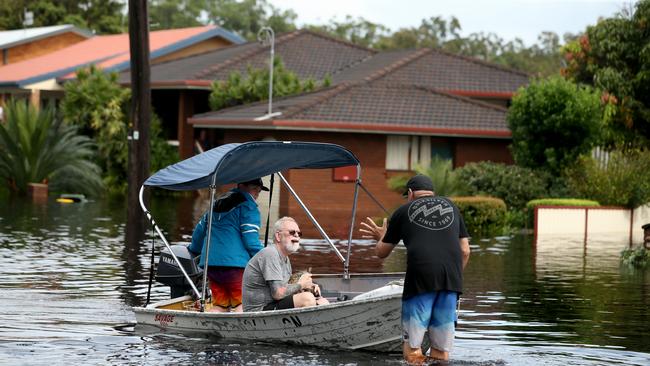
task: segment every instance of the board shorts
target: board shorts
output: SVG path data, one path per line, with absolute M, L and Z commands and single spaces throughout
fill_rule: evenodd
M 403 341 L 408 342 L 411 348 L 420 348 L 426 331 L 428 330 L 428 335 L 432 348 L 441 351 L 450 352 L 454 342 L 456 314 L 456 308 L 458 296 L 457 292 L 444 290 L 421 294 L 402 300 L 402 319 Z
M 238 307 L 242 302 L 242 284 L 244 268 L 222 267 L 209 267 L 208 272 L 208 277 L 210 280 L 210 287 L 212 295 L 212 304 L 223 308 Z

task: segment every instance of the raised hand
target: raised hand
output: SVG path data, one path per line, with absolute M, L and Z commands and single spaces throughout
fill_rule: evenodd
M 362 234 L 362 238 L 369 239 L 373 239 L 379 241 L 381 241 L 384 236 L 386 232 L 387 224 L 387 220 L 385 217 L 381 227 L 375 224 L 375 223 L 370 217 L 366 217 L 366 221 L 362 221 L 359 226 L 361 226 L 359 230 Z

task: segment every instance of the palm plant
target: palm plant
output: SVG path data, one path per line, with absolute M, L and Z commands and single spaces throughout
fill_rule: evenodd
M 455 196 L 462 195 L 467 193 L 467 186 L 460 178 L 453 169 L 451 160 L 433 156 L 429 166 L 416 165 L 415 170 L 416 173 L 425 175 L 431 178 L 436 195 L 445 196 Z M 404 193 L 407 182 L 411 176 L 401 175 L 390 178 L 388 183 L 389 187 L 393 190 Z
M 5 123 L 0 123 L 0 178 L 8 183 L 10 189 L 19 194 L 25 194 L 29 183 L 49 182 L 53 190 L 69 190 L 89 194 L 96 193 L 102 186 L 100 169 L 92 160 L 94 153 L 94 145 L 88 137 L 77 134 L 77 128 L 63 123 L 54 116 L 54 110 L 50 107 L 39 110 L 23 101 L 12 100 L 5 105 Z

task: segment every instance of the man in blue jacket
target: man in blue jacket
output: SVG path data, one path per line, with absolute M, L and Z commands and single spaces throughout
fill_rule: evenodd
M 237 187 L 218 198 L 215 202 L 213 211 L 208 270 L 207 274 L 209 279 L 212 296 L 213 311 L 242 311 L 242 280 L 244 270 L 248 262 L 263 246 L 259 239 L 260 219 L 260 212 L 255 201 L 262 190 L 268 191 L 261 178 L 245 182 L 238 183 Z M 193 231 L 192 241 L 188 249 L 194 253 L 201 253 L 200 266 L 205 268 L 205 245 L 207 234 L 208 216 L 206 211 Z

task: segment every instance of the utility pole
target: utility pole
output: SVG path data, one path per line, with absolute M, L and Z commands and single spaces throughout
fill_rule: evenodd
M 151 111 L 150 77 L 149 54 L 149 28 L 148 21 L 147 0 L 128 0 L 130 54 L 131 88 L 132 92 L 128 131 L 128 190 L 126 240 L 127 244 L 134 245 L 143 237 L 146 223 L 145 215 L 141 210 L 138 203 L 140 187 L 149 174 L 150 149 L 149 138 Z

